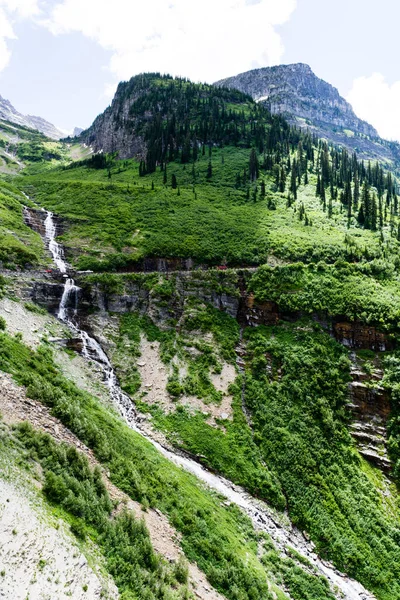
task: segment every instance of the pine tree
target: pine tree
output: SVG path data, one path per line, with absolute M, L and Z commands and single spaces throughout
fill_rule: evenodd
M 321 178 L 319 172 L 318 174 L 317 181 L 316 192 L 316 196 L 321 196 Z
M 371 202 L 371 230 L 376 231 L 377 229 L 377 206 L 376 197 L 374 193 Z
M 184 164 L 189 162 L 190 161 L 191 153 L 191 144 L 189 132 L 188 132 L 185 138 L 184 144 L 182 149 L 181 158 L 181 163 Z
M 196 162 L 198 158 L 198 143 L 196 137 L 197 136 L 194 136 L 192 141 L 193 151 L 192 149 L 192 154 L 193 162 Z
M 383 213 L 382 200 L 383 199 L 379 198 L 379 229 L 382 231 L 384 223 L 383 218 Z
M 344 203 L 346 206 L 350 206 L 350 210 L 351 208 L 352 200 L 352 196 L 351 185 L 350 181 L 347 181 L 345 186 L 345 190 Z
M 171 181 L 171 185 L 172 189 L 176 189 L 177 187 L 177 179 L 175 174 L 172 174 Z
M 365 221 L 365 217 L 363 204 L 361 204 L 357 218 L 358 222 L 361 226 L 364 226 Z
M 286 184 L 286 176 L 285 169 L 282 167 L 280 171 L 280 175 L 279 190 L 282 194 L 283 193 L 285 192 Z
M 365 181 L 364 181 L 362 190 L 361 195 L 361 208 L 363 209 L 364 221 L 364 226 L 367 230 L 371 228 L 371 204 L 370 191 L 369 184 Z
M 291 175 L 290 190 L 293 195 L 293 197 L 296 201 L 297 197 L 297 166 L 296 159 L 293 159 Z
M 264 180 L 261 181 L 260 190 L 260 196 L 262 199 L 265 198 L 266 189 L 265 182 Z
M 250 181 L 254 181 L 258 178 L 259 174 L 259 164 L 256 152 L 254 148 L 252 148 L 250 153 L 249 164 L 249 171 Z
M 275 185 L 277 190 L 281 189 L 280 188 L 281 176 L 281 170 L 279 167 L 279 165 L 274 165 L 273 170 L 273 172 L 275 176 Z
M 354 211 L 358 210 L 358 206 L 360 197 L 360 193 L 359 180 L 358 173 L 356 172 L 354 180 L 354 186 L 353 201 Z
M 211 179 L 212 177 L 212 166 L 211 159 L 208 164 L 206 177 L 208 178 L 206 179 Z
M 326 198 L 325 189 L 325 185 L 323 180 L 321 180 L 321 199 L 323 206 L 323 210 L 326 211 Z

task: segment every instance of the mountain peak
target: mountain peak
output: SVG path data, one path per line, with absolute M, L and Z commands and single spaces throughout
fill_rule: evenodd
M 11 102 L 0 95 L 0 119 L 2 119 L 18 125 L 39 131 L 48 137 L 57 140 L 65 136 L 64 134 L 53 125 L 41 117 L 30 115 L 24 115 L 18 112 L 11 103 Z
M 323 136 L 336 130 L 348 131 L 372 138 L 377 138 L 378 134 L 374 127 L 357 117 L 349 103 L 341 96 L 336 88 L 316 76 L 308 64 L 302 63 L 296 63 L 256 69 L 218 81 L 215 85 L 231 88 L 235 88 L 252 96 L 256 101 L 264 102 L 273 113 L 283 113 L 302 126 L 309 126 L 315 130 L 317 134 Z

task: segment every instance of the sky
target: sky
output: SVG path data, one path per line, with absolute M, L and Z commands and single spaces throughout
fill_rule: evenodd
M 400 1 L 394 0 L 337 0 L 329 2 L 315 0 L 111 0 L 0 0 L 0 95 L 10 100 L 21 113 L 42 116 L 63 130 L 70 131 L 76 126 L 87 127 L 110 102 L 118 82 L 141 72 L 156 71 L 189 77 L 193 80 L 212 82 L 250 69 L 284 63 L 305 62 L 320 77 L 335 86 L 352 105 L 357 115 L 373 124 L 383 138 L 400 140 L 400 63 L 398 59 L 397 29 L 400 18 Z

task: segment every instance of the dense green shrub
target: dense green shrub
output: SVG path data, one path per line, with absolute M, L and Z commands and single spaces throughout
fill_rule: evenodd
M 164 599 L 167 591 L 171 592 L 179 584 L 187 584 L 187 566 L 183 559 L 172 568 L 155 554 L 144 522 L 136 520 L 132 514 L 125 511 L 111 519 L 112 504 L 102 479 L 100 468 L 91 469 L 87 458 L 73 447 L 64 443 L 58 444 L 47 434 L 36 432 L 27 422 L 17 426 L 16 433 L 17 437 L 29 451 L 31 458 L 38 461 L 44 469 L 45 481 L 42 491 L 51 503 L 63 509 L 74 518 L 71 524 L 71 530 L 80 540 L 90 535 L 95 539 L 106 559 L 106 565 L 122 594 L 133 594 L 133 597 L 151 599 Z M 185 589 L 179 591 L 179 598 L 187 598 Z
M 246 377 L 246 405 L 251 411 L 256 442 L 266 463 L 279 481 L 286 499 L 291 520 L 299 527 L 309 532 L 321 556 L 330 559 L 342 570 L 362 582 L 380 598 L 391 599 L 400 598 L 399 572 L 400 550 L 399 540 L 400 522 L 385 513 L 379 492 L 365 474 L 348 430 L 346 404 L 348 400 L 349 363 L 346 350 L 314 323 L 304 320 L 290 325 L 284 324 L 274 327 L 260 327 L 246 330 L 248 357 L 248 371 Z M 393 428 L 393 442 L 398 441 L 398 431 Z
M 378 262 L 370 264 L 350 264 L 343 261 L 332 265 L 320 263 L 316 265 L 306 265 L 298 263 L 273 268 L 266 266 L 260 267 L 250 280 L 249 287 L 258 301 L 276 301 L 282 313 L 299 311 L 303 314 L 321 313 L 325 312 L 330 316 L 344 317 L 352 321 L 358 319 L 365 323 L 375 324 L 385 329 L 397 329 L 400 319 L 400 283 L 393 275 L 391 265 L 384 265 Z
M 94 398 L 78 389 L 74 384 L 64 379 L 52 361 L 50 352 L 43 347 L 36 352 L 23 345 L 21 341 L 0 332 L 0 369 L 13 373 L 19 383 L 26 385 L 29 396 L 49 406 L 54 414 L 87 445 L 92 448 L 97 457 L 109 470 L 112 481 L 133 498 L 159 508 L 165 513 L 182 536 L 182 546 L 188 559 L 197 562 L 212 584 L 228 598 L 234 600 L 239 597 L 248 600 L 257 597 L 264 600 L 272 600 L 267 580 L 268 574 L 263 569 L 257 557 L 257 536 L 249 520 L 234 506 L 227 508 L 221 505 L 220 498 L 204 490 L 194 477 L 178 468 L 160 455 L 151 444 L 133 431 Z M 141 584 L 146 574 L 139 576 L 135 569 L 152 556 L 147 550 L 146 536 L 136 540 L 137 532 L 130 519 L 123 518 L 115 523 L 119 526 L 104 537 L 104 546 L 110 570 L 121 586 Z M 136 554 L 139 562 L 131 563 L 138 543 L 142 550 Z M 315 595 L 318 600 L 331 600 L 331 594 Z M 303 600 L 295 592 L 293 600 Z M 280 559 L 277 554 L 277 568 L 279 572 Z M 107 542 L 113 543 L 108 553 Z M 143 590 L 135 592 L 140 598 Z

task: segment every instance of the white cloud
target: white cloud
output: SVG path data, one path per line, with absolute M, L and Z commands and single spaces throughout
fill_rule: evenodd
M 115 0 L 111 3 L 107 0 L 64 0 L 53 8 L 42 23 L 56 35 L 73 32 L 80 32 L 111 52 L 109 68 L 115 80 L 127 79 L 142 71 L 158 71 L 187 76 L 194 80 L 212 81 L 253 68 L 280 63 L 283 51 L 282 41 L 275 27 L 286 22 L 296 7 L 297 0 L 201 0 Z
M 357 115 L 363 119 L 371 123 L 377 130 L 381 137 L 393 140 L 400 140 L 400 80 L 391 85 L 387 82 L 382 74 L 378 73 L 374 73 L 368 77 L 363 76 L 354 80 L 352 88 L 347 97 L 347 99 L 352 105 Z
M 0 73 L 7 66 L 11 57 L 11 52 L 6 40 L 17 39 L 12 26 L 12 21 L 15 18 L 29 18 L 38 15 L 40 11 L 36 0 L 0 0 Z
M 39 11 L 38 0 L 0 0 L 0 6 L 5 7 L 8 11 L 16 13 L 20 17 L 25 18 L 34 16 L 39 14 L 40 10 Z
M 10 59 L 11 53 L 8 47 L 7 42 L 8 39 L 13 39 L 16 37 L 13 31 L 12 26 L 4 10 L 3 11 L 0 5 L 0 71 L 2 71 L 7 65 Z

